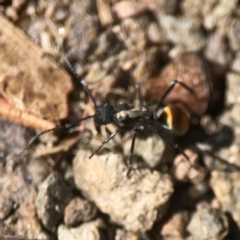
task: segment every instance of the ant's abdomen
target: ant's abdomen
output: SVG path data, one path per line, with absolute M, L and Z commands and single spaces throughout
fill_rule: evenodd
M 158 119 L 165 127 L 171 130 L 173 130 L 174 133 L 179 136 L 185 135 L 189 129 L 190 124 L 189 115 L 183 108 L 177 105 L 170 105 L 172 104 L 169 105 L 164 107 Z

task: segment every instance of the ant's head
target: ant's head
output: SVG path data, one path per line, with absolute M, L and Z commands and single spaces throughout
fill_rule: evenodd
M 110 123 L 114 120 L 113 119 L 115 112 L 115 108 L 111 105 L 109 103 L 105 103 L 102 107 L 97 107 L 96 110 L 94 118 L 96 124 L 99 125 L 105 125 Z

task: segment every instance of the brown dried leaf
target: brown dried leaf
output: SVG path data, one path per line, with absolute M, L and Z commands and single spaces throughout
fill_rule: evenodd
M 171 62 L 166 66 L 158 77 L 151 79 L 143 86 L 141 88 L 143 95 L 143 97 L 150 101 L 155 101 L 159 100 L 163 93 L 172 81 L 176 79 L 185 83 L 189 87 L 194 90 L 194 95 L 182 87 L 178 85 L 174 89 L 167 97 L 165 101 L 166 104 L 171 103 L 179 103 L 183 105 L 189 112 L 195 116 L 201 116 L 206 110 L 209 102 L 210 92 L 210 82 L 209 73 L 207 68 L 203 61 L 197 54 L 191 53 L 185 53 L 175 60 Z
M 21 31 L 0 15 L 0 22 L 1 26 L 0 33 L 0 63 L 0 94 L 15 108 L 24 112 L 30 113 L 42 118 L 53 120 L 61 119 L 66 117 L 68 112 L 67 103 L 67 96 L 72 87 L 71 78 L 53 62 L 49 58 L 45 57 L 43 50 L 24 35 Z

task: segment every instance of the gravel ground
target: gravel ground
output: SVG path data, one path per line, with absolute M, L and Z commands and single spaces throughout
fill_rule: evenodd
M 240 239 L 240 203 L 239 199 L 240 157 L 240 76 L 240 4 L 235 0 L 196 1 L 192 0 L 129 0 L 124 1 L 110 0 L 78 0 L 44 1 L 18 0 L 10 1 L 0 0 L 0 98 L 0 239 L 111 240 L 153 240 L 157 239 L 172 240 L 231 240 Z M 107 137 L 116 130 L 116 124 L 100 125 L 91 119 L 74 124 L 70 131 L 63 128 L 44 134 L 29 145 L 29 140 L 38 133 L 95 114 L 94 103 L 80 83 L 80 78 L 85 80 L 96 102 L 97 109 L 107 103 L 115 106 L 120 103 L 136 104 L 136 84 L 139 84 L 142 100 L 147 103 L 156 103 L 174 79 L 184 82 L 193 92 L 178 84 L 163 101 L 166 106 L 158 114 L 168 127 L 172 124 L 177 134 L 168 134 L 154 121 L 149 121 L 144 125 L 145 131 L 136 138 L 130 172 L 128 165 L 131 149 L 132 131 L 120 132 L 96 154 L 89 158 Z M 181 149 L 175 149 L 176 143 Z

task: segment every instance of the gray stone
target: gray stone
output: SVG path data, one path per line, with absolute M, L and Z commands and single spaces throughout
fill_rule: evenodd
M 191 234 L 194 240 L 222 240 L 227 235 L 228 231 L 228 224 L 227 217 L 220 210 L 208 207 L 204 207 L 199 209 L 194 214 L 188 226 L 188 230 Z
M 112 221 L 123 226 L 128 230 L 138 232 L 144 232 L 152 228 L 154 222 L 165 213 L 167 203 L 173 191 L 172 181 L 168 174 L 161 174 L 155 171 L 151 173 L 149 169 L 133 170 L 127 178 L 127 173 L 128 169 L 124 163 L 122 156 L 117 154 L 108 154 L 97 156 L 96 154 L 92 159 L 88 159 L 92 152 L 80 150 L 76 156 L 73 163 L 75 183 L 77 187 L 81 190 L 83 194 L 96 204 L 101 211 L 109 215 Z
M 51 231 L 55 231 L 56 227 L 60 220 L 63 216 L 64 209 L 67 204 L 70 200 L 72 196 L 72 195 L 69 188 L 63 180 L 60 174 L 56 173 L 51 173 L 48 177 L 42 184 L 39 189 L 39 192 L 35 202 L 37 213 L 38 216 L 44 226 Z

